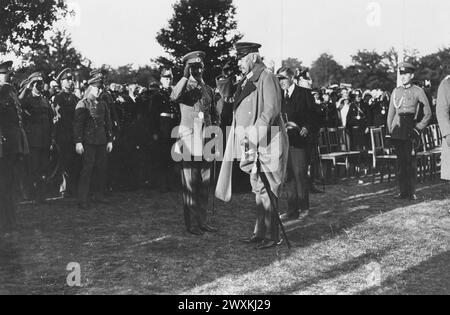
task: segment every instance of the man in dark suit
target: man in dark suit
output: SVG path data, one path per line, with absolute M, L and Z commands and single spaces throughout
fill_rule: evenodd
M 10 61 L 4 63 L 0 62 L 0 128 L 1 132 L 0 141 L 0 237 L 5 233 L 13 231 L 15 224 L 15 208 L 14 195 L 15 181 L 14 172 L 17 168 L 21 160 L 22 156 L 29 153 L 27 137 L 23 128 L 22 113 L 22 108 L 16 92 L 14 88 L 10 83 L 12 70 L 11 69 L 13 63 Z
M 288 130 L 289 142 L 290 146 L 287 172 L 288 206 L 288 212 L 281 218 L 284 220 L 295 220 L 301 216 L 308 216 L 310 205 L 309 201 L 308 156 L 308 151 L 311 145 L 311 132 L 314 128 L 313 123 L 314 123 L 312 111 L 313 110 L 309 91 L 294 84 L 294 71 L 288 68 L 282 68 L 278 71 L 277 75 L 283 90 L 282 115 Z

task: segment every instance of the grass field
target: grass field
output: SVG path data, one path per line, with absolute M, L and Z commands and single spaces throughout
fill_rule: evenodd
M 151 191 L 118 194 L 110 198 L 113 203 L 88 211 L 79 211 L 73 201 L 56 201 L 44 206 L 22 205 L 19 209 L 19 232 L 12 237 L 0 240 L 0 294 L 261 294 L 450 294 L 450 205 L 448 184 L 437 181 L 418 187 L 420 200 L 414 203 L 393 200 L 395 184 L 358 185 L 353 181 L 347 181 L 335 186 L 328 186 L 326 195 L 312 195 L 313 214 L 307 220 L 290 223 L 286 226 L 293 248 L 290 252 L 286 247 L 260 252 L 238 242 L 238 238 L 250 235 L 254 221 L 254 200 L 251 194 L 236 195 L 231 204 L 218 203 L 216 216 L 211 216 L 214 225 L 220 228 L 219 233 L 196 237 L 188 235 L 184 230 L 181 197 L 178 193 L 161 194 Z M 66 267 L 72 261 L 81 265 L 82 285 L 79 289 L 66 286 Z M 287 207 L 283 199 L 282 210 Z

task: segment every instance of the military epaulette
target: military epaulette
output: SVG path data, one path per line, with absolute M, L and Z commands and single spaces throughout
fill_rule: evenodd
M 443 80 L 450 80 L 450 75 L 449 75 Z
M 78 102 L 76 107 L 75 110 L 80 109 L 87 108 L 86 103 L 84 103 L 88 100 L 85 98 L 83 99 Z

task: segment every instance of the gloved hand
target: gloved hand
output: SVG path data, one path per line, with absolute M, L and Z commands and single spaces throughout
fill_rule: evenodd
M 113 149 L 113 144 L 114 143 L 110 142 L 107 144 L 106 151 L 107 149 L 107 153 L 111 153 Z
M 187 64 L 184 70 L 184 77 L 189 79 L 191 75 L 191 65 L 189 64 Z
M 80 155 L 83 155 L 84 153 L 84 148 L 82 143 L 77 143 L 76 146 L 76 153 Z

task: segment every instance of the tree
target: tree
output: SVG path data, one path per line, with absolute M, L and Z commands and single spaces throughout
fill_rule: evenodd
M 450 64 L 450 48 L 446 48 L 444 49 L 440 49 L 438 52 L 422 57 L 419 62 L 419 67 L 417 72 L 416 77 L 419 81 L 430 80 L 431 81 L 432 89 L 432 93 L 435 94 L 436 93 L 441 81 L 449 74 Z
M 311 77 L 313 80 L 313 85 L 316 87 L 323 87 L 328 86 L 334 83 L 340 83 L 343 77 L 343 66 L 336 62 L 331 54 L 323 53 L 317 60 L 313 62 L 310 72 Z
M 44 0 L 36 1 L 14 0 L 0 0 L 0 52 L 8 52 L 13 51 L 17 53 L 22 52 L 24 48 L 36 49 L 42 46 L 45 32 L 50 30 L 54 22 L 61 17 L 67 14 L 67 5 L 64 0 Z
M 355 88 L 368 89 L 375 89 L 379 88 L 385 90 L 392 90 L 396 84 L 396 78 L 390 66 L 386 60 L 386 56 L 373 51 L 361 50 L 363 51 L 358 51 L 356 55 L 352 56 L 353 65 L 349 66 L 346 70 L 346 78 Z
M 67 68 L 77 69 L 90 68 L 92 62 L 82 57 L 81 53 L 74 48 L 71 37 L 64 31 L 56 31 L 55 34 L 45 41 L 45 45 L 34 51 L 24 55 L 24 61 L 29 64 L 28 72 L 41 71 L 45 73 L 57 72 Z
M 302 68 L 303 64 L 302 61 L 301 61 L 296 58 L 291 58 L 291 57 L 283 61 L 282 64 L 283 67 L 286 67 L 294 69 L 298 68 Z
M 206 54 L 205 65 L 206 69 L 205 76 L 205 80 L 208 84 L 213 85 L 214 80 L 221 72 L 222 67 L 230 57 L 231 51 L 235 43 L 241 39 L 242 35 L 237 32 L 237 22 L 235 18 L 236 9 L 231 0 L 181 0 L 173 5 L 174 13 L 166 28 L 161 29 L 156 38 L 158 42 L 170 57 L 160 57 L 156 60 L 161 66 L 174 68 L 175 74 L 179 76 L 183 72 L 181 58 L 188 53 L 194 51 L 204 51 Z

